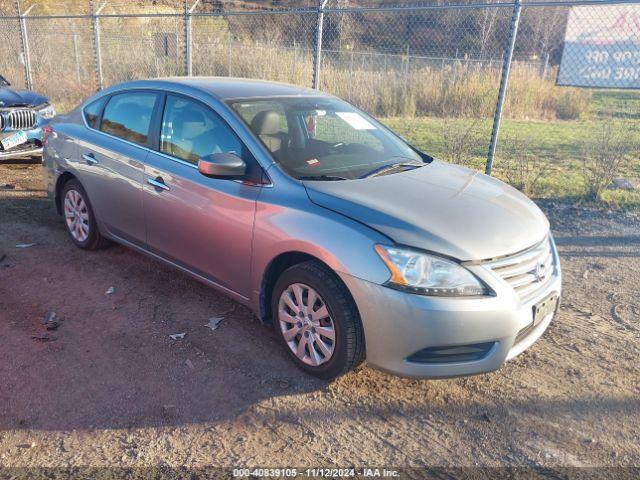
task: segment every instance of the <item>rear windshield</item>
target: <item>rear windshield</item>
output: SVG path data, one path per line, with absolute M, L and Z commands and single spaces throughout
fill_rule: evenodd
M 401 164 L 422 165 L 426 160 L 398 137 L 374 120 L 344 101 L 328 98 L 271 98 L 262 100 L 233 101 L 230 105 L 243 119 L 253 132 L 263 143 L 277 164 L 290 175 L 298 179 L 323 180 L 360 179 L 376 171 L 389 170 L 391 166 Z

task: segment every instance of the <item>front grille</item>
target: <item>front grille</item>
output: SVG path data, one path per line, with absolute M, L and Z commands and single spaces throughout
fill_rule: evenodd
M 551 247 L 551 242 L 548 237 L 539 244 L 523 252 L 497 260 L 486 263 L 485 266 L 494 272 L 514 289 L 522 300 L 529 299 L 545 287 L 552 277 L 555 269 Z
M 35 127 L 37 121 L 36 114 L 34 110 L 26 109 L 19 109 L 17 110 L 11 110 L 7 117 L 7 124 L 10 129 L 17 130 L 27 130 L 31 129 Z

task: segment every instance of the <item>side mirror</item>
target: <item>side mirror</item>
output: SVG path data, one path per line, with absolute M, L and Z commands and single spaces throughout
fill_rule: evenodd
M 231 179 L 244 177 L 246 173 L 246 162 L 234 153 L 215 153 L 200 158 L 198 165 L 198 171 L 205 176 L 216 178 L 226 178 Z

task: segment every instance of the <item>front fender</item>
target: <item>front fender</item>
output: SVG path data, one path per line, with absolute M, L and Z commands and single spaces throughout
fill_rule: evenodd
M 342 215 L 314 204 L 308 198 L 305 191 L 284 198 L 273 189 L 264 189 L 257 203 L 254 232 L 251 280 L 251 303 L 255 312 L 259 311 L 261 289 L 265 273 L 273 260 L 284 253 L 302 253 L 316 258 L 323 262 L 336 272 L 350 275 L 374 283 L 381 284 L 389 279 L 389 271 L 375 252 L 374 247 L 376 243 L 391 243 L 389 238 L 374 230 Z

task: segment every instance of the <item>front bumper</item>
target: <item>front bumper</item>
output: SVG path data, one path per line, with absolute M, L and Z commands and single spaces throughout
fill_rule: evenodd
M 7 160 L 27 157 L 34 156 L 41 156 L 43 151 L 42 145 L 38 142 L 39 143 L 30 143 L 24 144 L 6 151 L 0 149 L 0 160 Z
M 555 272 L 545 288 L 526 301 L 522 302 L 511 287 L 479 265 L 473 271 L 487 283 L 496 293 L 495 297 L 462 298 L 429 297 L 406 293 L 356 278 L 347 274 L 339 274 L 351 293 L 359 310 L 365 333 L 367 363 L 375 368 L 401 376 L 425 378 L 442 378 L 477 374 L 497 370 L 507 361 L 531 346 L 543 333 L 549 325 L 554 315 L 549 315 L 533 328 L 529 328 L 533 321 L 533 306 L 552 294 L 561 295 L 561 276 L 557 253 L 553 247 Z M 409 360 L 416 352 L 459 347 L 463 348 L 477 345 L 489 346 L 479 359 L 447 362 L 441 359 L 431 362 Z
M 2 149 L 0 145 L 0 160 L 5 160 L 21 158 L 32 156 L 42 156 L 43 149 L 42 144 L 42 127 L 48 124 L 51 120 L 45 120 L 38 116 L 36 126 L 28 130 L 23 130 L 27 137 L 27 142 L 7 150 Z M 7 137 L 17 132 L 19 130 L 5 129 L 0 131 L 0 139 Z

